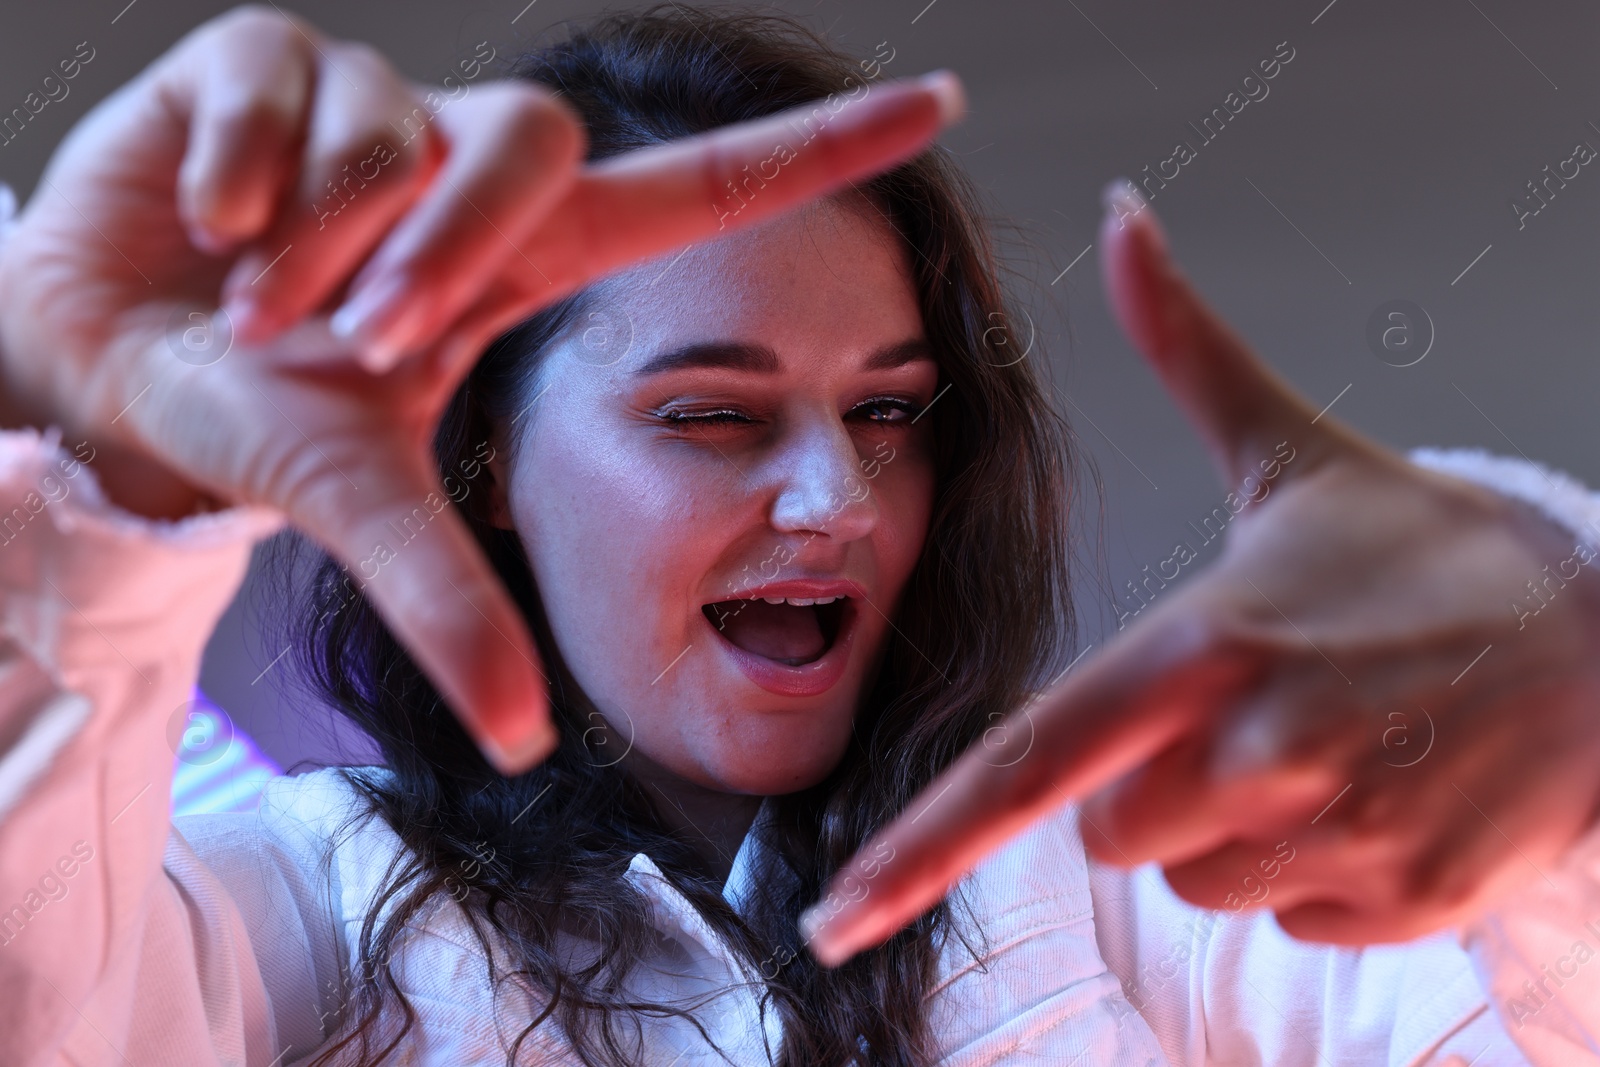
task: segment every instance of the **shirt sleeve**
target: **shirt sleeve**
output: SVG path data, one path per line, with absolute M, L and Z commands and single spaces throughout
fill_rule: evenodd
M 1373 1064 L 1449 1067 L 1532 1064 L 1541 1067 L 1600 1066 L 1600 961 L 1590 964 L 1600 947 L 1600 826 L 1579 839 L 1544 875 L 1473 922 L 1405 944 L 1352 948 L 1299 942 L 1281 931 L 1269 909 L 1236 913 L 1195 908 L 1174 894 L 1155 863 L 1128 871 L 1090 863 L 1098 944 L 1108 966 L 1120 979 L 1125 997 L 1155 1033 L 1172 1063 Z M 1469 480 L 1525 502 L 1571 532 L 1577 545 L 1600 546 L 1600 498 L 1570 477 L 1535 463 L 1471 450 L 1418 449 L 1409 458 L 1420 465 Z
M 1172 1064 L 1271 1064 L 1277 1067 L 1354 1064 L 1406 1067 L 1513 1067 L 1584 1062 L 1531 1059 L 1507 1034 L 1466 954 L 1448 931 L 1405 944 L 1352 948 L 1300 942 L 1282 932 L 1268 909 L 1236 913 L 1197 908 L 1173 894 L 1155 863 L 1123 871 L 1090 861 L 1098 944 L 1109 968 L 1120 978 L 1126 999 L 1155 1034 Z
M 1594 827 L 1512 898 L 1458 931 L 1457 940 L 1468 953 L 1491 1005 L 1513 1038 L 1535 1064 L 1600 1064 L 1600 963 L 1592 962 L 1600 947 L 1600 826 Z M 1413 462 L 1481 484 L 1530 504 L 1573 534 L 1574 563 L 1600 567 L 1600 497 L 1567 474 L 1532 461 L 1490 455 L 1482 451 L 1421 449 L 1410 454 Z
M 144 519 L 110 504 L 96 480 L 89 445 L 68 451 L 55 427 L 0 432 L 0 806 L 0 1064 L 269 1064 L 276 1038 L 270 1003 L 239 906 L 170 826 L 170 788 L 176 750 L 204 645 L 246 573 L 253 543 L 281 528 L 285 517 L 270 508 L 242 506 L 174 521 Z

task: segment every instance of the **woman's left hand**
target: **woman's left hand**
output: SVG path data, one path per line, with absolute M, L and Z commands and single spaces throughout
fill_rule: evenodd
M 1199 429 L 1229 489 L 1230 530 L 1218 562 L 1152 601 L 1134 624 L 1046 693 L 990 731 L 843 867 L 801 924 L 815 955 L 831 965 L 884 940 L 940 898 L 963 873 L 1038 818 L 1077 800 L 1084 845 L 1095 859 L 1122 867 L 1157 861 L 1175 893 L 1196 905 L 1233 911 L 1270 906 L 1283 930 L 1300 939 L 1349 944 L 1408 940 L 1476 916 L 1524 882 L 1541 878 L 1600 815 L 1600 593 L 1594 552 L 1528 506 L 1414 464 L 1352 431 L 1296 394 L 1204 305 L 1172 264 L 1151 209 L 1115 195 L 1100 238 L 1107 289 L 1122 324 Z

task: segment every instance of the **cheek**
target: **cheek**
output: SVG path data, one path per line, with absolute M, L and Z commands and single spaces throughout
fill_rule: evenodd
M 922 441 L 895 442 L 895 459 L 880 467 L 875 477 L 865 481 L 875 496 L 879 509 L 879 549 L 885 569 L 900 582 L 910 573 L 922 551 L 932 514 L 936 483 L 935 468 L 930 448 Z
M 600 703 L 643 691 L 664 663 L 681 648 L 690 620 L 685 607 L 689 591 L 709 567 L 716 547 L 706 539 L 727 524 L 714 510 L 724 495 L 715 490 L 717 475 L 681 458 L 665 458 L 602 436 L 553 433 L 532 449 L 523 465 L 513 506 L 544 605 L 561 652 L 587 693 Z

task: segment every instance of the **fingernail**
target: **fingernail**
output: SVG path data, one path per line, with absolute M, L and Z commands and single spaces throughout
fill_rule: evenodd
M 403 354 L 403 349 L 397 347 L 382 338 L 363 343 L 356 351 L 356 361 L 370 373 L 377 375 L 385 374 L 398 362 Z
M 814 957 L 826 967 L 837 966 L 831 941 L 825 934 L 828 923 L 827 905 L 820 903 L 809 907 L 801 916 L 799 925 L 803 940 Z
M 260 303 L 250 295 L 235 295 L 226 299 L 221 307 L 232 329 L 234 338 L 245 343 L 253 343 L 270 333 L 269 323 Z
M 547 721 L 539 721 L 519 736 L 499 737 L 486 733 L 480 738 L 480 747 L 489 761 L 505 776 L 512 777 L 524 772 L 540 763 L 556 750 L 559 738 L 553 725 Z
M 963 85 L 958 77 L 949 69 L 940 69 L 925 75 L 919 79 L 919 84 L 935 96 L 939 106 L 942 125 L 948 126 L 960 121 L 967 114 L 967 100 Z
M 814 941 L 825 922 L 824 907 L 820 904 L 815 904 L 804 911 L 800 917 L 799 924 L 803 939 L 809 944 Z
M 799 925 L 804 940 L 809 950 L 819 963 L 830 968 L 838 966 L 853 956 L 857 950 L 848 942 L 845 929 L 839 922 L 842 913 L 830 910 L 825 901 L 813 905 L 802 914 Z
M 1165 249 L 1164 235 L 1152 212 L 1146 212 L 1148 204 L 1135 183 L 1126 178 L 1119 178 L 1105 186 L 1102 192 L 1102 201 L 1107 216 L 1116 218 L 1121 226 L 1125 226 L 1129 218 L 1143 216 L 1142 221 L 1157 241 L 1160 248 Z
M 197 223 L 185 219 L 184 227 L 191 243 L 199 250 L 213 256 L 220 256 L 231 250 L 237 243 L 236 239 L 209 230 Z
M 335 336 L 359 347 L 358 359 L 370 369 L 386 370 L 397 359 L 423 311 L 420 302 L 400 274 L 388 273 L 375 280 L 364 284 L 335 311 L 329 321 L 329 330 Z

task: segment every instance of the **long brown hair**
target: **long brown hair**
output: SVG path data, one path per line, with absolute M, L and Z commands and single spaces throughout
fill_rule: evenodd
M 586 1064 L 625 1064 L 636 1046 L 639 1015 L 693 1017 L 693 1006 L 634 1002 L 621 979 L 651 947 L 654 931 L 643 899 L 622 877 L 635 853 L 643 851 L 751 966 L 787 959 L 764 990 L 763 1010 L 779 1012 L 785 1037 L 777 1062 L 793 1067 L 860 1062 L 912 1066 L 934 1058 L 925 1002 L 948 937 L 980 936 L 944 902 L 884 944 L 833 970 L 818 968 L 798 940 L 796 919 L 831 874 L 941 770 L 1064 665 L 1074 640 L 1068 514 L 1074 498 L 1076 448 L 1033 358 L 1018 359 L 1008 300 L 976 192 L 942 149 L 935 148 L 857 187 L 908 246 L 925 328 L 940 367 L 940 399 L 931 407 L 937 471 L 936 498 L 924 549 L 907 585 L 873 688 L 861 698 L 851 745 L 825 781 L 774 800 L 763 864 L 787 867 L 795 891 L 756 899 L 743 917 L 726 903 L 689 842 L 665 828 L 641 786 L 609 757 L 617 752 L 559 655 L 518 537 L 485 521 L 479 491 L 462 497 L 462 512 L 531 625 L 550 672 L 562 743 L 546 764 L 507 780 L 486 763 L 422 673 L 351 584 L 348 569 L 303 539 L 286 543 L 316 554 L 310 587 L 293 593 L 291 626 L 301 672 L 317 693 L 375 739 L 386 768 L 342 772 L 408 846 L 359 932 L 360 965 L 340 1033 L 316 1063 L 348 1048 L 364 1063 L 385 1062 L 415 1021 L 387 963 L 401 931 L 447 894 L 459 900 L 491 964 L 491 981 L 525 982 L 543 1008 L 508 1049 L 508 1064 L 540 1027 L 558 1026 Z M 591 161 L 852 90 L 875 75 L 874 61 L 846 56 L 793 18 L 673 3 L 638 12 L 604 15 L 521 57 L 511 72 L 560 92 L 588 125 Z M 532 316 L 494 342 L 452 400 L 434 439 L 439 472 L 458 480 L 483 457 L 482 444 L 523 409 L 546 349 L 587 312 L 582 291 Z M 590 964 L 578 965 L 557 951 L 560 931 L 580 931 L 600 947 Z M 764 867 L 756 885 L 791 884 Z M 280 578 L 295 567 L 294 547 L 280 558 Z M 492 960 L 516 961 L 496 974 Z

